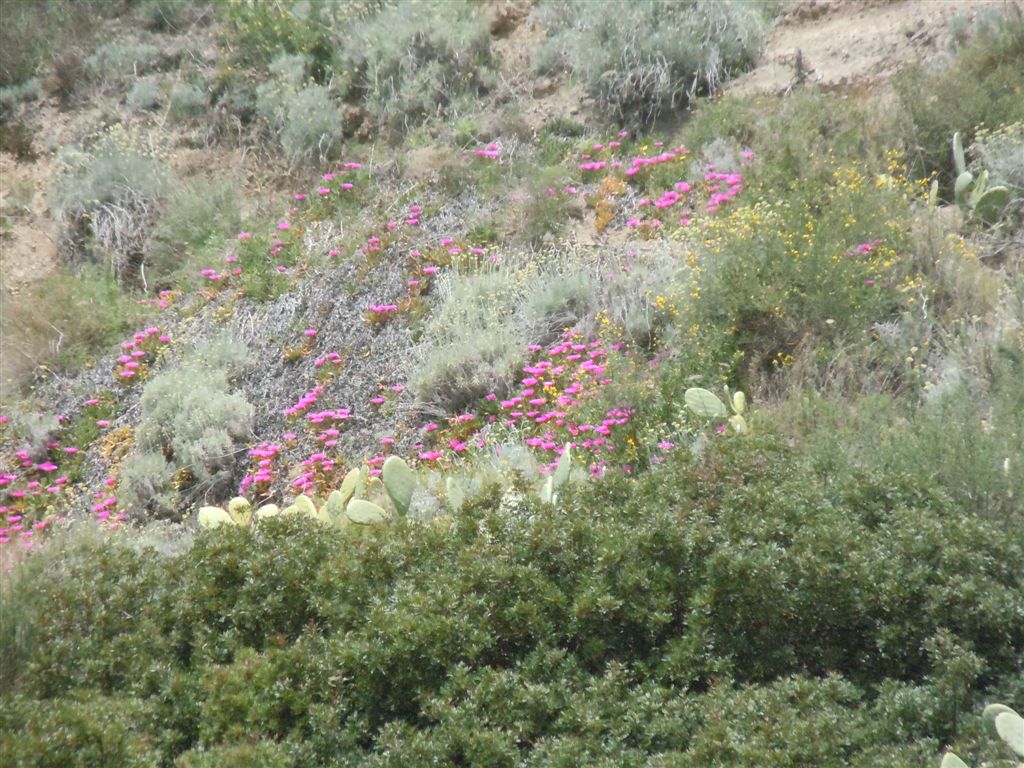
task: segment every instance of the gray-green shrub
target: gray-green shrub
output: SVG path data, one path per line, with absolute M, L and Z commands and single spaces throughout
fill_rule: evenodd
M 546 1 L 538 10 L 542 22 L 550 31 L 534 65 L 542 72 L 568 71 L 575 75 L 609 115 L 624 124 L 648 124 L 665 110 L 685 105 L 695 94 L 714 93 L 723 82 L 752 65 L 769 27 L 765 6 L 737 0 L 639 0 L 629 3 L 597 3 L 572 0 L 565 2 Z
M 373 15 L 352 21 L 345 31 L 346 43 L 338 54 L 337 68 L 347 74 L 352 93 L 362 98 L 378 123 L 394 130 L 405 131 L 422 123 L 428 118 L 455 114 L 471 100 L 488 90 L 494 84 L 494 72 L 488 28 L 472 5 L 462 1 L 442 2 L 432 0 L 422 3 L 402 3 L 390 6 Z
M 172 89 L 169 96 L 168 113 L 173 120 L 185 120 L 201 114 L 207 105 L 207 97 L 204 91 L 196 85 L 191 83 L 178 83 Z
M 113 40 L 100 46 L 84 60 L 85 67 L 91 77 L 100 82 L 123 82 L 134 76 L 144 75 L 157 69 L 159 64 L 160 49 L 152 44 L 139 41 L 129 41 Z
M 56 219 L 63 225 L 62 246 L 74 257 L 87 252 L 89 246 L 98 246 L 109 254 L 111 269 L 117 279 L 134 279 L 142 262 L 145 240 L 167 187 L 169 172 L 160 152 L 147 137 L 116 125 L 88 140 L 80 147 L 66 147 L 58 153 L 57 166 L 51 188 L 51 201 Z
M 119 487 L 119 498 L 137 515 L 148 513 L 163 517 L 173 516 L 178 502 L 178 489 L 188 487 L 203 491 L 217 484 L 222 493 L 229 483 L 236 451 L 249 432 L 254 410 L 241 392 L 231 392 L 230 380 L 245 363 L 245 349 L 227 339 L 221 339 L 192 351 L 179 365 L 159 373 L 146 383 L 140 401 L 140 418 L 135 433 L 137 450 L 125 461 L 126 472 Z M 177 487 L 169 482 L 172 477 Z
M 440 302 L 424 326 L 418 359 L 409 379 L 419 399 L 455 412 L 492 391 L 503 391 L 510 386 L 527 356 L 527 344 L 550 344 L 565 330 L 578 327 L 585 332 L 594 329 L 596 312 L 604 309 L 627 333 L 631 341 L 647 346 L 665 322 L 651 311 L 655 293 L 668 292 L 673 281 L 681 279 L 682 272 L 670 248 L 649 252 L 642 258 L 627 258 L 626 268 L 614 258 L 602 260 L 567 244 L 539 252 L 501 255 L 501 263 L 475 270 L 457 271 L 445 277 L 440 289 Z
M 149 78 L 140 78 L 134 84 L 128 94 L 127 99 L 128 106 L 134 111 L 143 111 L 155 109 L 159 106 L 161 98 L 160 88 L 156 82 Z

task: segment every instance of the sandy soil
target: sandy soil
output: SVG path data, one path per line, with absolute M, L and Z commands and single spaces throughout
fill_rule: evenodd
M 871 85 L 883 82 L 908 63 L 947 55 L 954 19 L 959 23 L 973 21 L 979 13 L 1005 11 L 1018 0 L 794 0 L 788 4 L 772 34 L 758 67 L 730 83 L 724 92 L 737 95 L 757 92 L 784 93 L 801 82 L 828 88 Z

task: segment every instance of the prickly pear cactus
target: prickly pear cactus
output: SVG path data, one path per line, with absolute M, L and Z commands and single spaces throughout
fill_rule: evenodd
M 957 176 L 954 187 L 954 197 L 956 204 L 962 207 L 967 207 L 969 203 L 968 195 L 974 185 L 975 181 L 973 174 L 968 171 L 964 171 Z
M 345 514 L 346 501 L 343 495 L 340 491 L 336 490 L 331 492 L 327 500 L 320 509 L 317 516 L 320 521 L 329 526 L 337 528 L 344 528 L 349 522 Z
M 992 723 L 996 732 L 1008 747 L 1020 758 L 1024 758 L 1024 719 L 1012 709 L 1002 704 L 990 704 L 985 709 L 982 716 L 985 721 Z M 970 768 L 963 760 L 950 751 L 943 758 L 939 768 Z
M 364 483 L 364 478 L 362 470 L 358 468 L 354 468 L 348 472 L 342 482 L 339 492 L 341 495 L 343 505 L 346 505 L 354 496 L 358 496 L 360 488 Z
M 371 502 L 361 499 L 353 499 L 347 506 L 345 514 L 351 522 L 360 525 L 368 525 L 381 524 L 386 521 L 387 516 L 383 508 Z
M 385 488 L 397 512 L 401 516 L 407 515 L 409 508 L 417 483 L 415 474 L 403 460 L 396 456 L 391 456 L 383 464 L 381 477 Z
M 250 502 L 243 497 L 235 497 L 230 500 L 228 504 L 227 511 L 235 524 L 241 527 L 249 527 L 252 516 L 252 508 Z
M 209 506 L 205 506 L 200 508 L 198 515 L 198 521 L 200 526 L 204 528 L 217 528 L 223 525 L 237 525 L 232 517 L 224 510 L 218 507 Z
M 738 391 L 732 394 L 731 403 L 733 411 L 736 415 L 741 415 L 745 412 L 746 406 L 746 400 L 745 395 L 742 391 Z
M 723 402 L 711 392 L 702 388 L 689 388 L 684 394 L 684 404 L 696 415 L 706 419 L 725 418 L 728 414 L 728 410 Z
M 996 714 L 994 721 L 996 731 L 1000 737 L 1018 757 L 1024 758 L 1024 719 L 1014 711 L 1009 709 Z
M 571 466 L 571 449 L 570 444 L 566 443 L 560 456 L 555 469 L 552 475 L 553 486 L 556 490 L 565 484 L 569 477 Z
M 462 507 L 465 501 L 465 492 L 460 483 L 453 477 L 448 477 L 445 484 L 448 503 L 449 507 L 454 511 L 459 511 Z
M 994 224 L 1010 201 L 1010 190 L 1004 186 L 997 186 L 985 190 L 974 202 L 973 211 L 977 217 L 988 224 Z
M 266 504 L 257 509 L 253 516 L 258 523 L 258 521 L 281 515 L 281 509 L 276 504 Z
M 954 164 L 958 177 L 967 171 L 966 165 L 966 161 L 961 137 L 959 132 L 955 132 L 952 139 Z

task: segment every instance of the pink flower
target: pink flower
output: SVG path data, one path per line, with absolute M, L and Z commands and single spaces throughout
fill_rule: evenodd
M 304 331 L 304 335 L 311 338 L 316 336 L 317 334 L 317 330 L 311 328 Z
M 277 223 L 277 229 L 281 231 L 288 231 L 291 227 L 291 223 L 287 220 Z
M 238 233 L 237 239 L 242 240 L 250 239 L 252 236 L 250 232 L 243 231 Z

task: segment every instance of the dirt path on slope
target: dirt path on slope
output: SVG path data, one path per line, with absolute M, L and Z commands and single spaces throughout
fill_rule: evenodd
M 758 92 L 783 93 L 801 83 L 817 84 L 824 88 L 861 87 L 883 83 L 908 63 L 948 55 L 954 35 L 965 30 L 982 14 L 1005 14 L 1014 7 L 1021 8 L 1020 0 L 792 0 L 785 8 L 769 40 L 758 67 L 733 81 L 724 89 L 727 94 L 740 95 Z

